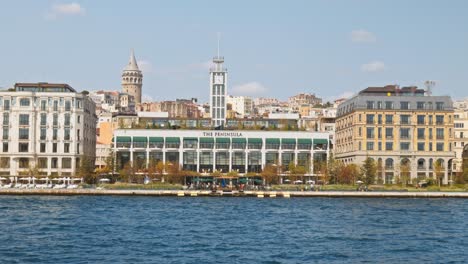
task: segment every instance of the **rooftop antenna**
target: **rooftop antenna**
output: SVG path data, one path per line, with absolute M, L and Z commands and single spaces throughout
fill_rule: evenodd
M 426 93 L 429 97 L 430 96 L 432 95 L 432 91 L 436 84 L 436 82 L 434 81 L 428 80 L 424 82 L 424 84 L 426 87 Z
M 217 35 L 217 55 L 219 58 L 220 54 L 220 32 L 218 32 Z

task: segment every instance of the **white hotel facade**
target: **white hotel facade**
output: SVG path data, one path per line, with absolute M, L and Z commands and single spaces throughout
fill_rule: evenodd
M 94 160 L 96 148 L 96 127 L 95 104 L 87 95 L 76 92 L 73 88 L 66 84 L 32 83 L 16 83 L 15 88 L 5 91 L 0 91 L 0 124 L 2 124 L 2 143 L 0 147 L 0 176 L 12 176 L 27 175 L 33 168 L 38 170 L 40 175 L 74 176 L 79 166 L 81 157 L 86 156 Z
M 162 161 L 177 164 L 185 170 L 196 171 L 200 173 L 218 171 L 225 173 L 232 171 L 237 171 L 241 174 L 252 172 L 261 172 L 265 165 L 270 164 L 276 166 L 282 166 L 284 172 L 290 163 L 305 167 L 309 174 L 313 171 L 314 161 L 326 161 L 329 153 L 328 146 L 329 133 L 284 131 L 200 130 L 173 130 L 151 129 L 120 129 L 114 131 L 113 150 L 117 163 L 117 170 L 129 163 L 138 169 L 143 169 L 148 167 L 151 160 L 158 162 Z

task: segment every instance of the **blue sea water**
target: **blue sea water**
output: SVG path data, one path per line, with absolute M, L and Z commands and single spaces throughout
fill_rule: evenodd
M 463 263 L 468 261 L 468 200 L 458 199 L 400 199 L 326 198 L 259 199 L 253 198 L 204 198 L 89 196 L 0 196 L 0 263 L 344 263 L 362 263 Z

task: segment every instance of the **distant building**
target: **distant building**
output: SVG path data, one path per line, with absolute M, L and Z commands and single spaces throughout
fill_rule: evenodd
M 357 95 L 345 101 L 338 106 L 336 122 L 335 157 L 343 162 L 361 164 L 368 157 L 374 159 L 378 167 L 378 178 L 385 183 L 395 183 L 402 180 L 417 181 L 434 177 L 434 165 L 437 161 L 443 166 L 444 172 L 443 182 L 447 185 L 451 171 L 454 156 L 453 139 L 454 113 L 451 99 L 447 96 L 426 96 L 425 91 L 416 87 L 405 87 L 401 88 L 395 85 L 389 85 L 384 87 L 370 87 L 363 90 Z
M 322 99 L 317 97 L 313 94 L 302 93 L 291 97 L 289 97 L 288 102 L 291 107 L 295 109 L 297 109 L 302 105 L 309 105 L 314 106 L 322 103 Z
M 134 97 L 135 104 L 138 104 L 142 102 L 142 95 L 143 75 L 137 64 L 134 54 L 133 50 L 132 50 L 129 61 L 128 65 L 124 69 L 122 75 L 122 92 L 128 94 Z
M 459 173 L 463 172 L 463 152 L 468 144 L 468 104 L 467 100 L 463 101 L 454 102 L 454 106 L 457 106 L 454 110 L 454 140 L 453 145 L 454 143 L 455 158 L 453 164 L 453 171 Z
M 253 113 L 253 102 L 251 98 L 250 97 L 242 96 L 228 96 L 227 99 L 227 103 L 232 105 L 231 106 L 231 110 L 237 113 L 238 113 L 239 117 L 242 118 L 251 116 Z
M 266 98 L 260 97 L 262 98 L 255 98 L 253 101 L 254 105 L 257 106 L 262 105 L 266 105 L 279 104 L 280 103 L 278 99 L 274 98 Z
M 174 118 L 199 118 L 203 115 L 200 113 L 199 106 L 192 100 L 188 100 L 178 99 L 175 101 L 149 102 L 145 102 L 137 105 L 137 112 L 167 112 L 169 117 Z
M 133 96 L 128 94 L 115 91 L 105 91 L 101 90 L 99 91 L 92 91 L 89 95 L 91 99 L 95 102 L 96 106 L 96 114 L 99 115 L 106 112 L 115 113 L 130 113 L 135 112 L 135 100 Z
M 96 126 L 95 103 L 85 94 L 76 92 L 73 88 L 66 84 L 38 83 L 16 83 L 13 91 L 0 91 L 0 122 L 3 126 L 3 133 L 0 157 L 0 175 L 11 176 L 27 175 L 32 168 L 38 169 L 40 175 L 75 176 L 83 156 L 94 158 L 96 154 Z

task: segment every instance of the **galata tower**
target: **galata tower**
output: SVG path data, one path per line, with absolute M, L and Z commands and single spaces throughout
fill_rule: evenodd
M 142 95 L 142 83 L 143 77 L 142 73 L 137 64 L 134 54 L 133 50 L 132 50 L 129 61 L 128 65 L 124 69 L 122 75 L 122 88 L 123 92 L 128 94 L 134 96 L 135 104 L 141 103 Z

